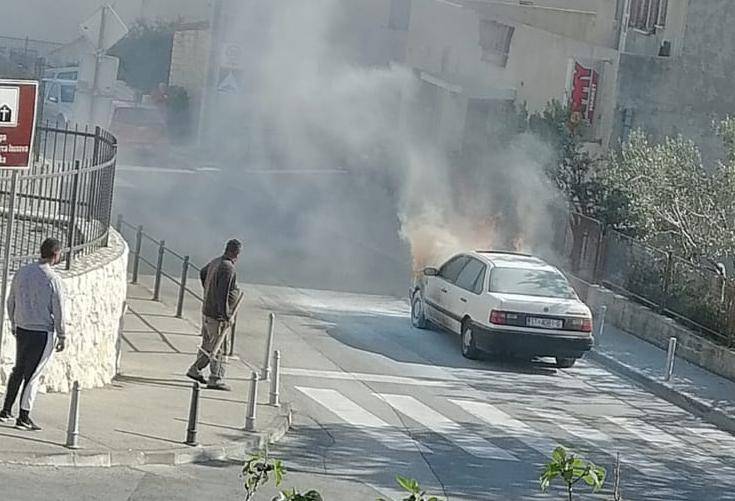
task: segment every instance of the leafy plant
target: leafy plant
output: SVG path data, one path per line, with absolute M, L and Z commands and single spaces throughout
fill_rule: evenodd
M 267 449 L 265 452 L 259 453 L 252 456 L 244 465 L 242 470 L 243 484 L 245 491 L 245 501 L 252 500 L 257 490 L 270 481 L 271 477 L 275 480 L 276 486 L 280 485 L 285 474 L 285 470 L 281 461 L 269 459 Z
M 573 501 L 574 486 L 581 481 L 592 487 L 593 491 L 599 490 L 604 484 L 606 473 L 605 469 L 577 457 L 573 454 L 568 454 L 564 447 L 558 447 L 553 451 L 551 460 L 546 466 L 540 478 L 541 490 L 546 493 L 552 481 L 558 478 L 565 484 L 569 501 Z
M 300 493 L 294 489 L 290 491 L 285 491 L 281 492 L 279 496 L 273 499 L 273 501 L 323 501 L 321 494 L 315 490 L 310 490 L 304 493 Z
M 438 497 L 429 495 L 424 491 L 421 488 L 419 484 L 416 480 L 398 475 L 396 478 L 397 483 L 410 495 L 406 497 L 401 501 L 441 501 Z M 379 501 L 388 501 L 381 498 Z

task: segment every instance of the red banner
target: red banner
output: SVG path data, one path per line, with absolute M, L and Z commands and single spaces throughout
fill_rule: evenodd
M 593 124 L 596 104 L 596 99 L 599 82 L 599 73 L 591 68 L 585 67 L 576 61 L 573 73 L 570 100 L 570 107 L 573 114 L 577 114 L 589 123 Z
M 31 167 L 34 135 L 35 131 L 38 85 L 36 81 L 24 81 L 0 80 L 0 169 L 27 169 Z

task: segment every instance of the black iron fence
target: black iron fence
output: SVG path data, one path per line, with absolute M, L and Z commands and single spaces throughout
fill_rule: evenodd
M 559 212 L 556 216 L 556 233 L 553 244 L 553 251 L 564 259 L 564 266 L 575 276 L 585 281 L 598 284 L 629 296 L 635 300 L 679 321 L 717 343 L 730 347 L 735 347 L 735 283 L 713 267 L 698 266 L 676 255 L 648 245 L 604 225 L 596 220 L 577 213 Z
M 117 145 L 114 136 L 98 127 L 94 129 L 64 128 L 42 126 L 37 129 L 34 150 L 34 162 L 30 170 L 18 173 L 5 170 L 0 172 L 0 261 L 4 262 L 7 251 L 9 271 L 13 271 L 23 264 L 37 258 L 41 241 L 50 236 L 62 241 L 67 270 L 77 255 L 84 255 L 108 244 L 112 205 Z
M 183 255 L 166 246 L 166 241 L 154 238 L 145 232 L 143 226 L 137 226 L 125 221 L 122 215 L 118 215 L 115 225 L 117 230 L 129 244 L 131 251 L 129 263 L 129 271 L 131 278 L 131 283 L 137 284 L 143 275 L 150 276 L 152 280 L 152 300 L 160 301 L 165 280 L 175 288 L 176 301 L 175 314 L 176 318 L 182 318 L 185 302 L 187 297 L 201 304 L 204 300 L 201 294 L 190 284 L 198 284 L 201 268 L 193 263 L 188 255 Z M 237 314 L 234 318 L 229 328 L 229 334 L 226 338 L 223 350 L 230 356 L 234 354 L 235 335 L 237 324 Z

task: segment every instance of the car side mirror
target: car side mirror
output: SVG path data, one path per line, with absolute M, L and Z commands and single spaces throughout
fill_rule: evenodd
M 58 98 L 55 96 L 49 96 L 48 100 L 53 103 L 58 103 Z
M 426 276 L 436 276 L 438 275 L 438 271 L 436 268 L 428 267 L 423 270 L 423 274 Z

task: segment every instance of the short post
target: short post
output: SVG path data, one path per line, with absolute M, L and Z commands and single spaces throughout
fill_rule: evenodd
M 136 238 L 134 256 L 133 260 L 132 281 L 133 284 L 137 284 L 138 282 L 140 258 L 142 243 L 143 230 L 143 226 L 138 226 L 136 234 Z
M 198 446 L 197 437 L 197 432 L 198 414 L 199 404 L 200 388 L 199 383 L 194 382 L 192 386 L 191 400 L 190 403 L 189 414 L 185 444 L 191 446 Z
M 602 305 L 599 311 L 598 328 L 596 338 L 597 336 L 598 343 L 604 331 L 607 308 L 607 305 Z
M 280 407 L 279 397 L 280 375 L 280 363 L 281 355 L 279 350 L 275 350 L 273 354 L 273 377 L 271 381 L 269 399 L 269 404 L 276 407 Z
M 256 431 L 256 420 L 257 398 L 257 388 L 259 379 L 258 375 L 254 370 L 251 375 L 251 379 L 247 413 L 245 423 L 245 431 Z
M 116 225 L 116 229 L 118 233 L 122 233 L 123 220 L 123 216 L 122 214 L 118 214 Z
M 160 297 L 160 291 L 162 275 L 164 259 L 165 251 L 165 240 L 160 240 L 159 247 L 157 265 L 155 275 L 153 301 L 159 301 Z
M 72 388 L 71 399 L 70 403 L 66 442 L 65 446 L 70 449 L 79 449 L 78 439 L 79 435 L 79 415 L 80 393 L 81 393 L 80 386 L 78 381 L 74 381 Z
M 669 382 L 673 374 L 676 346 L 677 348 L 677 340 L 674 336 L 669 339 L 669 344 L 668 346 L 666 368 L 665 381 Z
M 275 327 L 275 316 L 274 312 L 269 314 L 269 319 L 268 336 L 266 344 L 266 349 L 263 368 L 262 371 L 262 379 L 266 380 L 270 380 L 271 368 L 270 363 Z
M 180 286 L 177 304 L 176 314 L 176 318 L 182 318 L 184 301 L 186 287 L 188 274 L 190 256 L 185 256 L 182 266 L 182 270 Z

